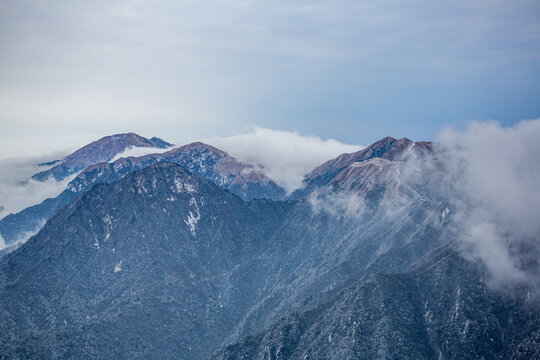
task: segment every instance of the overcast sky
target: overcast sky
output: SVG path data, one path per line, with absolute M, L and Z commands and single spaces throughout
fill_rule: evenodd
M 351 144 L 368 144 L 384 136 L 406 136 L 415 140 L 431 140 L 448 124 L 461 127 L 470 120 L 493 119 L 510 126 L 520 120 L 540 117 L 540 2 L 515 0 L 389 1 L 338 0 L 282 1 L 233 0 L 219 1 L 0 1 L 0 157 L 74 148 L 107 134 L 133 131 L 145 136 L 158 136 L 175 143 L 242 133 L 251 125 L 334 139 Z

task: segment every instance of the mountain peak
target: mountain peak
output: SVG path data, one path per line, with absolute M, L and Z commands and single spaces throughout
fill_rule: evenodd
M 379 158 L 392 161 L 398 160 L 402 160 L 410 154 L 416 157 L 431 152 L 432 147 L 432 143 L 428 142 L 416 142 L 404 137 L 397 139 L 389 136 L 381 139 L 375 142 L 369 146 L 357 152 L 341 154 L 337 157 L 326 162 L 316 168 L 305 177 L 304 182 L 307 186 L 302 190 L 299 191 L 293 196 L 300 197 L 310 192 L 317 187 L 328 185 L 341 172 L 353 164 L 358 162 L 362 162 L 374 158 Z
M 86 168 L 99 162 L 111 160 L 117 155 L 132 147 L 166 148 L 172 145 L 159 138 L 154 137 L 150 139 L 141 136 L 132 132 L 126 133 L 115 134 L 103 137 L 86 145 L 67 156 L 50 169 L 33 175 L 32 178 L 39 181 L 43 181 L 52 176 L 57 180 L 61 180 Z
M 192 193 L 196 192 L 199 186 L 198 183 L 207 181 L 192 174 L 180 165 L 170 162 L 159 162 L 135 172 L 131 175 L 133 178 L 136 185 L 137 191 L 140 194 L 155 190 L 160 183 L 165 183 L 168 190 L 178 193 L 183 192 Z M 161 192 L 166 193 L 168 192 L 162 189 Z
M 130 147 L 147 147 L 166 148 L 173 145 L 159 138 L 155 137 L 149 139 L 132 132 L 128 133 L 120 133 L 106 136 L 94 141 L 69 155 L 66 158 L 76 157 L 81 154 L 84 154 L 99 147 L 99 148 L 115 146 L 121 147 L 125 150 Z
M 85 191 L 97 184 L 115 182 L 127 175 L 156 163 L 173 163 L 179 165 L 193 174 L 211 182 L 237 195 L 245 201 L 261 198 L 276 199 L 284 199 L 286 195 L 285 190 L 254 167 L 243 163 L 230 156 L 225 152 L 214 147 L 200 142 L 195 142 L 161 153 L 154 153 L 136 157 L 122 157 L 113 162 L 101 161 L 88 166 L 75 177 L 61 194 L 54 198 L 45 200 L 41 203 L 15 214 L 9 215 L 0 221 L 0 234 L 7 244 L 13 243 L 26 234 L 41 228 L 44 220 L 48 219 L 65 206 Z M 67 170 L 59 167 L 52 171 Z M 126 137 L 120 134 L 121 139 Z M 66 165 L 65 162 L 59 165 Z
M 229 156 L 228 153 L 210 145 L 200 142 L 193 142 L 188 144 L 180 146 L 176 148 L 165 153 L 165 154 L 170 155 L 183 152 L 194 151 L 207 151 L 224 157 Z

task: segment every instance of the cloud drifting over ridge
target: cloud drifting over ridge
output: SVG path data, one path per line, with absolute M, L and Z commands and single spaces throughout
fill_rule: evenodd
M 57 181 L 51 178 L 44 182 L 40 182 L 29 179 L 33 174 L 47 169 L 47 167 L 36 165 L 52 159 L 63 158 L 65 154 L 54 154 L 49 156 L 29 157 L 9 158 L 0 160 L 0 207 L 0 219 L 11 213 L 15 213 L 28 207 L 36 204 L 48 198 L 54 197 L 62 192 L 73 178 L 73 176 L 61 181 Z
M 123 152 L 118 154 L 112 159 L 109 162 L 111 163 L 121 158 L 134 157 L 138 157 L 150 154 L 163 153 L 170 150 L 175 146 L 173 145 L 172 147 L 166 148 L 160 148 L 138 147 L 132 147 L 127 149 Z
M 530 260 L 536 262 L 540 251 L 540 119 L 527 121 L 522 121 L 513 127 L 505 128 L 494 122 L 481 123 L 473 122 L 463 131 L 449 129 L 440 134 L 439 138 L 450 181 L 456 195 L 454 199 L 456 210 L 455 219 L 459 236 L 463 240 L 464 254 L 482 261 L 492 274 L 494 282 L 505 284 L 518 282 L 539 285 L 538 277 L 534 275 L 537 270 Z
M 304 175 L 322 163 L 343 153 L 359 151 L 364 146 L 345 144 L 333 139 L 324 140 L 316 136 L 304 136 L 296 132 L 273 130 L 254 126 L 246 133 L 223 137 L 216 137 L 200 140 L 228 152 L 232 156 L 240 160 L 256 166 L 270 178 L 290 192 L 300 188 Z
M 540 119 L 521 122 L 512 127 L 502 127 L 498 122 L 472 122 L 463 130 L 447 129 L 438 135 L 434 153 L 423 157 L 410 156 L 406 153 L 396 161 L 375 161 L 380 163 L 381 178 L 376 173 L 364 172 L 359 187 L 312 193 L 309 199 L 314 211 L 324 211 L 337 217 L 353 215 L 359 217 L 366 207 L 366 200 L 361 192 L 371 188 L 371 184 L 385 184 L 385 190 L 377 209 L 394 223 L 400 223 L 408 218 L 409 205 L 426 198 L 436 204 L 450 204 L 440 213 L 427 212 L 434 225 L 447 224 L 440 240 L 448 239 L 466 259 L 483 264 L 489 272 L 491 285 L 500 289 L 516 285 L 527 285 L 540 292 L 540 176 Z M 374 158 L 361 163 L 367 167 Z

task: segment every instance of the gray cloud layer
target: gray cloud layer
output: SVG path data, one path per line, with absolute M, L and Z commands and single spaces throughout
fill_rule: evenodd
M 305 174 L 319 164 L 344 152 L 358 151 L 363 146 L 344 144 L 332 139 L 324 140 L 314 136 L 303 136 L 295 132 L 280 131 L 253 127 L 248 132 L 227 137 L 213 137 L 204 141 L 226 151 L 240 160 L 254 165 L 261 169 L 265 174 L 290 191 L 299 187 Z M 59 182 L 51 178 L 43 182 L 39 182 L 29 179 L 32 175 L 46 169 L 36 164 L 54 159 L 63 158 L 64 153 L 59 153 L 47 156 L 41 156 L 0 159 L 0 218 L 41 202 L 48 198 L 54 197 L 63 191 L 74 176 Z M 152 153 L 161 153 L 169 149 L 145 148 L 131 148 L 116 156 L 111 162 L 121 157 L 140 156 Z
M 261 126 L 315 133 L 349 142 L 363 142 L 389 135 L 431 139 L 444 123 L 469 118 L 501 117 L 514 119 L 534 115 L 538 110 L 538 82 L 540 51 L 539 2 L 535 0 L 493 1 L 416 1 L 412 3 L 394 0 L 372 1 L 361 0 L 265 1 L 226 0 L 222 1 L 49 1 L 0 1 L 0 157 L 17 155 L 31 144 L 45 148 L 56 142 L 70 148 L 86 133 L 88 140 L 112 133 L 131 131 L 180 143 L 206 136 L 210 127 L 216 135 L 231 134 L 254 122 Z M 178 138 L 169 139 L 170 132 L 180 134 Z

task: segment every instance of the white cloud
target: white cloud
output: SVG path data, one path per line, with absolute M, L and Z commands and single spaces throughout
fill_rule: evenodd
M 504 128 L 497 122 L 471 122 L 465 130 L 447 129 L 438 136 L 435 156 L 427 159 L 407 156 L 392 165 L 400 171 L 393 171 L 389 162 L 380 177 L 373 173 L 365 173 L 364 183 L 384 183 L 386 187 L 385 198 L 380 205 L 384 215 L 401 222 L 408 215 L 403 212 L 407 205 L 418 199 L 429 199 L 436 202 L 450 200 L 451 206 L 443 211 L 445 223 L 449 214 L 451 219 L 448 235 L 457 241 L 458 249 L 465 258 L 482 263 L 489 270 L 491 285 L 498 287 L 519 284 L 526 284 L 540 291 L 539 263 L 540 251 L 540 119 L 521 122 L 512 127 Z M 311 195 L 310 202 L 316 212 L 322 210 L 337 216 L 363 213 L 365 202 L 357 196 L 362 191 L 355 187 L 354 194 L 340 193 L 323 196 L 317 193 Z M 434 216 L 433 221 L 439 221 L 440 217 Z
M 54 159 L 62 158 L 63 154 L 54 154 L 57 156 L 24 157 L 16 158 L 0 159 L 0 207 L 0 219 L 11 213 L 15 213 L 25 208 L 39 203 L 48 198 L 55 197 L 63 191 L 74 176 L 68 178 L 59 182 L 52 179 L 42 182 L 32 180 L 28 180 L 32 175 L 40 171 L 46 170 L 49 167 L 39 166 L 37 164 Z
M 127 149 L 123 152 L 119 154 L 118 154 L 112 159 L 108 162 L 113 162 L 121 158 L 134 157 L 138 157 L 150 154 L 162 153 L 168 151 L 172 149 L 172 147 L 166 148 L 165 149 L 161 148 L 136 147 L 132 147 Z
M 300 187 L 304 175 L 320 164 L 341 154 L 361 150 L 364 146 L 345 144 L 332 139 L 324 140 L 315 136 L 306 136 L 293 132 L 274 130 L 253 126 L 247 133 L 224 137 L 215 137 L 201 140 L 204 142 L 226 151 L 232 156 L 240 160 L 257 166 L 270 178 L 290 192 Z
M 540 251 L 540 119 L 538 120 L 524 121 L 510 128 L 503 128 L 496 122 L 481 123 L 475 122 L 470 124 L 465 131 L 449 129 L 443 132 L 439 138 L 449 177 L 454 193 L 458 230 L 466 248 L 465 254 L 481 260 L 491 272 L 495 282 L 505 284 L 517 281 L 527 281 L 540 286 L 539 279 L 530 275 L 533 270 L 526 262 L 526 256 L 536 257 Z
M 53 177 L 41 182 L 30 179 L 32 175 L 50 168 L 46 166 L 39 166 L 38 164 L 65 157 L 65 152 L 48 155 L 0 159 L 0 219 L 12 213 L 16 213 L 28 207 L 39 203 L 48 198 L 53 198 L 60 194 L 67 186 L 71 180 L 75 179 L 76 173 L 61 181 L 56 181 Z M 133 147 L 117 155 L 111 162 L 121 157 L 135 156 L 135 157 L 153 153 L 161 153 L 170 149 L 154 148 L 147 148 Z

